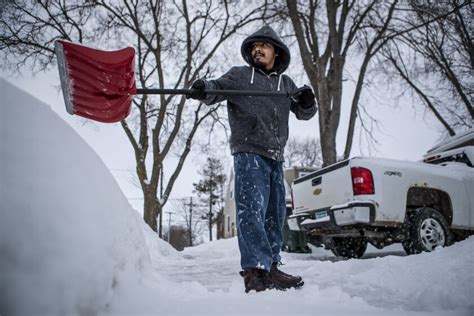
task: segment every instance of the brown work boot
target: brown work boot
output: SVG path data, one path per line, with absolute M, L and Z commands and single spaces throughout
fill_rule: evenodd
M 240 275 L 244 278 L 245 290 L 246 294 L 252 290 L 256 290 L 254 291 L 258 292 L 274 287 L 267 271 L 255 268 L 251 268 L 249 269 L 245 269 L 244 271 L 240 271 Z
M 285 273 L 278 269 L 278 263 L 274 262 L 272 265 L 269 275 L 273 284 L 276 289 L 283 290 L 290 288 L 298 288 L 304 285 L 304 283 L 301 277 L 299 276 L 293 276 L 289 274 Z

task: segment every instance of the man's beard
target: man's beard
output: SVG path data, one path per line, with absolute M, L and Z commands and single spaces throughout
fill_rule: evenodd
M 254 61 L 254 66 L 257 68 L 264 70 L 266 69 L 266 64 L 260 61 Z

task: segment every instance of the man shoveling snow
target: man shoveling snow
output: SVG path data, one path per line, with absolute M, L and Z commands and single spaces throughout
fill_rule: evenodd
M 306 86 L 298 89 L 290 77 L 282 74 L 290 64 L 290 54 L 287 47 L 269 26 L 265 26 L 244 40 L 241 47 L 241 54 L 249 66 L 234 67 L 217 80 L 197 80 L 193 85 L 189 97 L 200 100 L 209 105 L 226 100 L 231 131 L 230 147 L 234 157 L 235 195 L 239 247 L 241 255 L 241 264 L 246 293 L 252 290 L 259 292 L 271 288 L 284 289 L 301 287 L 304 283 L 301 277 L 287 274 L 277 269 L 281 259 L 280 254 L 282 242 L 282 229 L 286 214 L 285 193 L 283 170 L 284 150 L 288 137 L 288 124 L 290 110 L 301 120 L 308 120 L 314 116 L 317 110 L 312 89 Z M 231 96 L 206 94 L 210 90 L 234 90 L 287 91 L 291 98 L 279 98 L 272 96 Z

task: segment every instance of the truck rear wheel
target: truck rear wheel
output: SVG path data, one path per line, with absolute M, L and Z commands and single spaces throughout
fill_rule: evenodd
M 404 249 L 407 254 L 417 254 L 423 252 L 428 252 L 432 251 L 439 246 L 445 247 L 451 243 L 451 236 L 446 219 L 437 210 L 427 207 L 423 207 L 415 210 L 408 219 L 408 224 L 409 238 L 402 243 Z
M 362 238 L 352 237 L 333 237 L 332 240 L 331 250 L 335 256 L 345 257 L 346 258 L 359 258 L 363 256 L 366 250 L 367 246 L 367 241 Z

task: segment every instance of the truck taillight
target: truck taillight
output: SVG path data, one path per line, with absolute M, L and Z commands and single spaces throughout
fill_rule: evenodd
M 352 167 L 351 170 L 352 179 L 353 187 L 353 191 L 354 195 L 370 194 L 374 194 L 374 184 L 372 174 L 370 170 L 365 168 L 359 167 Z

